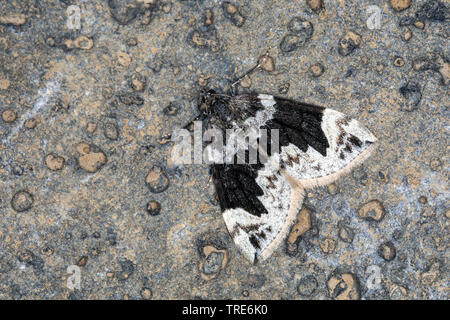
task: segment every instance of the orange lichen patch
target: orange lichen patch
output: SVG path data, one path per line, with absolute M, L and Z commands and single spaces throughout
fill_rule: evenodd
M 54 154 L 50 154 L 45 157 L 45 161 L 46 165 L 49 169 L 53 171 L 57 171 L 63 169 L 65 163 L 65 159 L 62 157 Z
M 414 24 L 415 27 L 419 29 L 424 29 L 425 25 L 425 23 L 421 21 L 415 21 Z
M 288 243 L 292 244 L 296 242 L 300 236 L 301 236 L 307 231 L 311 228 L 311 214 L 309 210 L 308 210 L 304 205 L 298 213 L 297 218 L 297 219 L 290 232 L 287 239 L 288 239 Z
M 384 216 L 385 212 L 385 209 L 383 205 L 380 201 L 376 200 L 372 200 L 365 204 L 360 207 L 357 212 L 359 217 L 368 220 L 380 221 Z
M 448 85 L 450 82 L 450 63 L 446 62 L 445 61 L 439 70 L 440 75 L 441 74 L 444 85 Z
M 131 83 L 133 87 L 136 91 L 143 91 L 145 87 L 145 82 L 140 80 L 141 79 L 136 78 L 132 78 L 131 81 Z
M 117 55 L 117 62 L 121 65 L 125 67 L 128 67 L 130 64 L 132 60 L 131 56 L 128 54 L 124 52 L 118 52 Z
M 327 282 L 327 286 L 329 291 L 330 296 L 337 300 L 359 300 L 360 296 L 358 284 L 356 279 L 354 275 L 350 273 L 344 273 L 340 274 L 336 274 L 330 277 Z
M 225 7 L 225 8 L 227 12 L 227 13 L 232 14 L 236 13 L 238 10 L 238 9 L 234 4 L 228 3 L 227 3 Z
M 90 122 L 88 123 L 87 123 L 86 127 L 86 131 L 91 134 L 95 132 L 97 128 L 97 123 L 95 122 Z
M 163 172 L 155 170 L 151 170 L 147 175 L 145 181 L 145 182 L 149 184 L 154 183 L 159 180 Z
M 203 247 L 203 252 L 205 256 L 205 260 L 204 261 L 200 262 L 199 267 L 201 274 L 202 279 L 206 280 L 208 281 L 213 279 L 216 278 L 219 273 L 219 272 L 208 274 L 204 273 L 204 267 L 205 261 L 212 253 L 218 253 L 223 255 L 223 258 L 221 264 L 221 271 L 225 268 L 227 264 L 229 259 L 228 255 L 228 251 L 225 249 L 222 250 L 218 249 L 211 245 L 206 245 L 208 246 Z
M 245 88 L 249 88 L 250 87 L 252 83 L 251 79 L 249 75 L 247 75 L 240 81 L 240 85 Z
M 26 120 L 24 123 L 25 128 L 30 129 L 34 129 L 36 126 L 38 122 L 35 118 L 31 118 L 31 119 Z
M 2 37 L 0 37 L 0 50 L 4 50 L 5 51 L 9 48 L 7 39 Z
M 81 154 L 84 155 L 89 153 L 90 152 L 90 148 L 89 144 L 82 142 L 83 143 L 79 143 L 76 147 L 76 151 Z
M 1 113 L 1 117 L 4 122 L 6 123 L 10 123 L 14 122 L 17 118 L 17 114 L 14 110 L 8 109 L 6 109 Z
M 206 9 L 205 14 L 204 20 L 204 24 L 208 26 L 213 24 L 214 20 L 214 14 L 212 10 L 210 9 Z
M 93 47 L 94 43 L 92 39 L 85 36 L 79 36 L 73 40 L 71 39 L 63 39 L 62 43 L 65 45 L 67 49 L 76 49 L 89 50 Z
M 322 8 L 322 0 L 306 0 L 307 5 L 313 10 L 316 11 Z
M 147 174 L 145 180 L 145 182 L 150 191 L 154 193 L 159 193 L 164 191 L 168 188 L 169 184 L 169 179 L 162 168 L 158 166 L 154 166 Z
M 410 7 L 411 5 L 411 0 L 389 0 L 389 1 L 391 8 L 395 10 L 396 11 L 402 11 Z
M 121 129 L 121 134 L 125 142 L 129 143 L 135 141 L 136 139 L 136 131 L 137 131 L 134 127 L 127 124 L 124 124 Z
M 85 36 L 80 36 L 74 40 L 74 45 L 78 48 L 85 50 L 89 50 L 93 47 L 94 43 L 92 39 Z
M 207 203 L 203 203 L 199 205 L 198 209 L 202 214 L 203 212 L 203 214 L 208 212 L 211 208 L 211 206 Z
M 11 13 L 1 16 L 0 17 L 0 24 L 19 26 L 25 24 L 27 20 L 27 18 L 25 14 L 19 14 Z
M 390 298 L 393 299 L 397 300 L 400 299 L 405 299 L 408 293 L 406 289 L 403 287 L 395 284 L 390 287 L 389 294 Z
M 360 35 L 355 32 L 351 31 L 347 31 L 345 35 L 343 37 L 339 42 L 339 47 L 340 45 L 339 52 L 344 56 L 349 54 L 354 48 L 359 46 L 361 42 L 362 38 Z
M 199 32 L 195 31 L 192 35 L 192 40 L 196 45 L 201 47 L 206 45 L 207 44 L 207 40 L 201 36 L 201 34 Z
M 81 168 L 88 172 L 93 173 L 97 172 L 106 162 L 107 160 L 105 154 L 102 152 L 94 152 L 86 154 L 78 158 L 78 163 Z
M 10 85 L 10 81 L 7 79 L 0 79 L 0 88 L 1 90 L 5 90 L 9 88 Z
M 274 71 L 275 69 L 275 64 L 274 59 L 270 56 L 266 54 L 266 55 L 261 56 L 258 61 L 258 65 L 264 70 L 270 72 Z
M 439 277 L 440 273 L 439 269 L 440 267 L 439 263 L 437 261 L 430 266 L 429 270 L 421 274 L 421 283 L 424 285 L 429 286 L 434 283 L 437 278 Z
M 336 242 L 335 240 L 330 238 L 325 238 L 320 244 L 321 249 L 324 253 L 329 254 L 333 253 L 336 247 Z

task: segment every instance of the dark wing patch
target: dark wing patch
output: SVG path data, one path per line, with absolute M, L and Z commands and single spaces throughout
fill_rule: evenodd
M 258 238 L 253 234 L 249 236 L 249 240 L 252 245 L 255 249 L 260 249 L 260 246 Z
M 257 171 L 261 168 L 261 164 L 250 165 L 246 164 L 213 164 L 211 167 L 214 183 L 222 211 L 229 209 L 241 208 L 251 214 L 259 217 L 263 214 L 269 213 L 257 197 L 263 195 L 264 193 L 260 186 L 256 183 Z
M 328 141 L 321 127 L 324 108 L 287 99 L 275 97 L 276 105 L 274 106 L 276 111 L 273 115 L 273 119 L 267 122 L 263 127 L 267 129 L 279 129 L 279 137 L 280 147 L 289 145 L 291 143 L 295 145 L 305 153 L 310 146 L 324 156 L 326 156 L 326 150 L 329 146 Z

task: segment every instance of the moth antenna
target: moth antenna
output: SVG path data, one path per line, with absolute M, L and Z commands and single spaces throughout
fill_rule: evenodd
M 260 67 L 260 63 L 258 61 L 258 64 L 257 64 L 250 69 L 246 72 L 240 77 L 231 84 L 232 88 L 234 88 L 236 84 L 243 80 L 246 76 L 250 74 L 255 70 Z
M 258 60 L 257 64 L 244 73 L 244 74 L 232 83 L 231 87 L 234 89 L 235 86 L 240 82 L 248 75 L 249 75 L 261 67 L 261 62 L 260 64 L 261 58 L 261 57 L 268 56 L 270 56 L 269 55 L 271 48 L 272 47 L 269 47 L 265 54 L 261 56 Z

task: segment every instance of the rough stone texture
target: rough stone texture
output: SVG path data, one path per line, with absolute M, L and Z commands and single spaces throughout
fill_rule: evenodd
M 448 153 L 449 60 L 448 1 L 414 1 L 403 11 L 392 10 L 390 1 L 378 1 L 382 19 L 379 29 L 368 29 L 367 21 L 373 1 L 325 1 L 317 11 L 310 5 L 315 1 L 235 1 L 236 12 L 224 13 L 222 1 L 158 1 L 149 5 L 142 1 L 134 6 L 125 6 L 128 1 L 70 1 L 82 8 L 81 30 L 68 30 L 66 11 L 69 1 L 49 0 L 3 1 L 0 10 L 0 113 L 11 109 L 18 117 L 11 123 L 0 119 L 0 299 L 178 299 L 182 298 L 259 299 L 448 299 L 448 248 L 449 242 Z M 272 72 L 255 70 L 245 90 L 281 95 L 339 110 L 361 121 L 381 140 L 377 152 L 357 171 L 337 181 L 334 193 L 323 187 L 307 192 L 304 205 L 311 209 L 311 229 L 298 238 L 296 254 L 288 254 L 284 243 L 266 262 L 251 266 L 232 243 L 226 230 L 206 165 L 168 166 L 171 148 L 170 135 L 197 116 L 197 101 L 202 90 L 213 88 L 223 90 L 257 63 L 269 48 L 276 67 Z M 289 31 L 288 23 L 297 17 L 312 24 L 310 39 L 299 44 L 300 36 Z M 382 220 L 360 218 L 358 208 L 375 199 L 385 210 Z M 68 267 L 82 264 L 80 289 L 70 289 Z M 66 160 L 59 171 L 49 170 L 44 157 L 53 153 Z M 388 262 L 379 253 L 380 246 L 390 242 L 395 247 L 396 255 Z M 160 202 L 162 213 L 154 217 L 146 213 L 148 201 Z M 327 72 L 316 78 L 310 71 L 310 66 L 320 64 Z M 295 36 L 292 47 L 280 48 L 284 36 Z M 145 179 L 155 167 L 162 169 L 158 179 Z M 103 124 L 114 123 L 118 133 L 105 133 Z M 380 274 L 379 286 L 370 285 L 373 281 L 375 266 Z M 169 105 L 177 106 L 177 114 L 169 115 L 163 111 Z M 101 128 L 88 133 L 86 127 L 94 121 Z M 27 194 L 13 200 L 17 212 L 11 205 L 14 195 L 25 189 Z M 87 157 L 82 159 L 89 173 L 77 163 L 87 150 Z M 405 63 L 395 66 L 393 62 L 400 55 Z M 428 199 L 426 205 L 418 200 L 422 195 Z M 417 28 L 416 20 L 424 23 L 424 29 Z M 441 57 L 430 64 L 429 57 Z M 156 181 L 157 192 L 150 191 Z

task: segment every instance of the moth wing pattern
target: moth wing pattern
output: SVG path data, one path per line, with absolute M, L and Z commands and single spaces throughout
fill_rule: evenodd
M 239 185 L 237 181 L 241 178 L 237 175 L 222 175 L 226 172 L 240 171 L 241 165 L 229 164 L 218 166 L 213 164 L 213 176 L 221 205 L 224 219 L 229 232 L 236 244 L 251 262 L 263 261 L 269 257 L 285 238 L 303 202 L 305 189 L 330 184 L 367 158 L 375 148 L 377 139 L 372 133 L 358 122 L 337 111 L 265 94 L 252 95 L 247 101 L 259 103 L 256 114 L 244 121 L 244 126 L 268 129 L 268 138 L 270 142 L 270 129 L 279 129 L 279 152 L 269 153 L 267 163 L 250 166 L 252 170 L 251 178 L 253 183 Z M 235 197 L 232 205 L 228 200 L 228 193 L 242 188 L 241 197 Z M 245 195 L 257 203 L 253 206 L 246 205 Z M 236 100 L 245 101 L 246 97 L 239 96 Z M 253 192 L 244 191 L 249 184 Z
M 283 240 L 290 226 L 294 221 L 303 201 L 304 193 L 302 189 L 291 186 L 288 180 L 278 168 L 268 163 L 259 169 L 254 181 L 259 187 L 260 193 L 250 188 L 245 189 L 244 185 L 238 185 L 243 194 L 247 194 L 251 198 L 250 191 L 257 197 L 263 209 L 254 211 L 258 206 L 249 209 L 248 204 L 244 204 L 228 199 L 235 196 L 230 194 L 230 185 L 235 183 L 228 180 L 229 176 L 224 179 L 225 171 L 239 171 L 236 167 L 242 166 L 237 164 L 219 165 L 213 165 L 213 178 L 215 183 L 222 209 L 224 221 L 231 236 L 236 244 L 247 259 L 254 263 L 267 259 Z
M 302 125 L 297 127 L 281 126 L 280 131 L 291 131 L 284 135 L 288 135 L 288 144 L 284 141 L 280 143 L 280 165 L 286 173 L 299 183 L 304 188 L 312 188 L 327 185 L 333 182 L 369 157 L 376 147 L 377 139 L 371 132 L 356 120 L 350 118 L 344 114 L 334 110 L 317 107 L 317 111 L 321 113 L 320 121 L 310 124 L 312 128 L 307 125 Z M 309 112 L 311 106 L 300 103 L 294 104 L 292 106 L 292 114 L 298 109 L 302 112 Z M 296 143 L 295 134 L 299 135 L 310 144 L 306 148 L 302 147 L 301 143 Z M 290 100 L 276 98 L 278 108 L 282 107 L 285 102 Z M 309 130 L 310 134 L 305 133 L 304 130 Z M 283 119 L 277 119 L 283 124 Z M 275 112 L 274 117 L 279 117 Z M 327 142 L 322 144 L 322 140 Z

